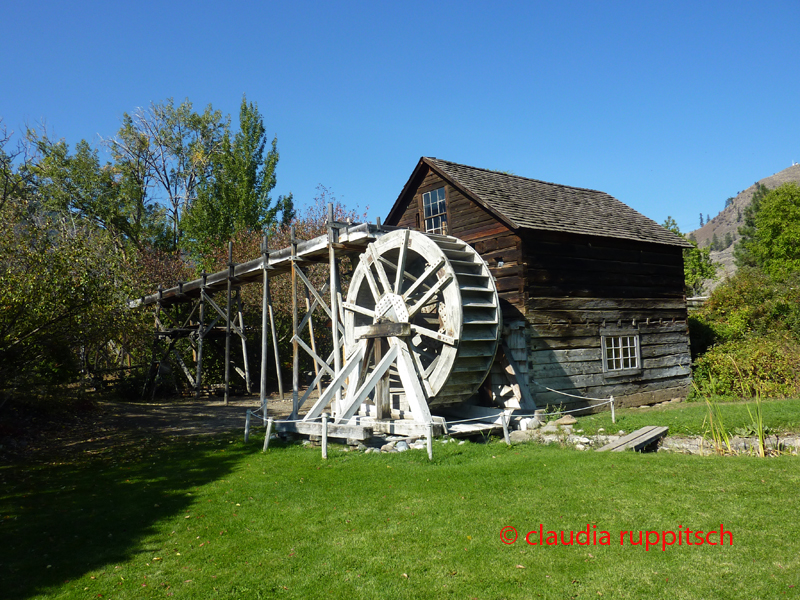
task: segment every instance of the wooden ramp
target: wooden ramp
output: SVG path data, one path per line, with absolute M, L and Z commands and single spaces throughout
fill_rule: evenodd
M 611 451 L 618 452 L 627 449 L 632 449 L 637 451 L 641 451 L 650 445 L 654 444 L 667 435 L 668 427 L 648 426 L 635 431 L 625 436 L 598 449 L 597 452 L 606 451 Z

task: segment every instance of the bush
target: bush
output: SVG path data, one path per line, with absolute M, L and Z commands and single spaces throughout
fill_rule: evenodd
M 697 391 L 702 396 L 715 396 L 732 399 L 744 397 L 753 397 L 758 391 L 762 396 L 777 397 L 797 396 L 800 392 L 800 343 L 792 337 L 775 335 L 768 337 L 754 337 L 726 342 L 715 346 L 695 361 L 694 370 L 694 381 Z
M 723 343 L 736 340 L 742 340 L 754 335 L 763 336 L 775 332 L 788 333 L 800 341 L 800 274 L 796 274 L 782 281 L 776 281 L 758 269 L 744 268 L 715 290 L 702 309 L 693 316 L 695 334 L 708 329 L 702 342 L 707 347 L 714 343 Z

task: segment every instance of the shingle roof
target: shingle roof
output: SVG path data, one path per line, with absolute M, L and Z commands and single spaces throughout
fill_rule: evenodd
M 556 231 L 690 247 L 688 242 L 615 198 L 604 192 L 550 183 L 509 174 L 472 167 L 434 158 L 423 157 L 420 163 L 426 163 L 466 194 L 515 228 Z

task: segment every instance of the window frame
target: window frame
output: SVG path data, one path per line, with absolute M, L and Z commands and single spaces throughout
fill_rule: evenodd
M 419 191 L 419 202 L 420 230 L 425 233 L 434 233 L 442 235 L 449 235 L 450 226 L 448 186 L 442 183 L 438 183 L 420 190 Z M 436 213 L 429 217 L 425 217 L 425 203 L 424 196 L 433 192 L 437 192 L 442 189 L 444 193 L 444 199 L 437 200 L 437 204 L 444 201 L 444 211 Z M 443 227 L 439 227 L 440 231 L 437 232 L 435 227 L 432 231 L 428 229 L 428 220 L 444 216 Z
M 600 330 L 601 344 L 601 358 L 604 377 L 619 377 L 638 374 L 642 372 L 640 331 L 637 329 L 613 327 Z M 635 358 L 635 366 L 625 368 L 615 369 L 610 367 L 609 361 L 614 360 L 624 360 L 621 350 L 625 347 L 630 347 L 622 345 L 622 338 L 632 338 L 634 345 L 634 354 L 631 358 Z M 609 350 L 614 350 L 613 344 L 610 348 L 608 341 L 613 339 L 621 342 L 617 349 L 620 355 L 609 358 L 608 354 Z

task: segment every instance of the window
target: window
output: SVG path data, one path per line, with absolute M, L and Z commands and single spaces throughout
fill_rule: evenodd
M 445 196 L 445 188 L 442 187 L 423 194 L 423 204 L 425 223 L 425 232 L 432 233 L 447 234 L 447 216 Z
M 603 369 L 606 375 L 626 374 L 641 371 L 638 332 L 615 332 L 615 335 L 602 335 Z

